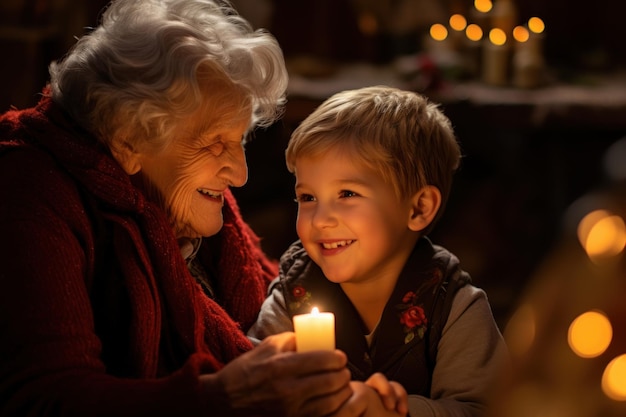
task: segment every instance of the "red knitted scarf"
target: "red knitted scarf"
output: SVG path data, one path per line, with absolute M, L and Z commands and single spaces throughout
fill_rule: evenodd
M 205 370 L 216 370 L 235 357 L 252 347 L 242 331 L 253 323 L 266 293 L 267 285 L 277 272 L 275 263 L 268 261 L 259 246 L 259 239 L 243 221 L 234 198 L 229 192 L 225 194 L 224 227 L 217 235 L 205 240 L 201 252 L 203 261 L 212 263 L 210 270 L 216 271 L 220 295 L 224 301 L 222 307 L 205 295 L 190 274 L 181 255 L 174 233 L 163 210 L 145 198 L 143 193 L 132 185 L 129 177 L 101 144 L 74 124 L 50 98 L 44 97 L 36 108 L 6 113 L 3 117 L 2 138 L 13 138 L 13 142 L 1 144 L 4 148 L 26 142 L 44 148 L 66 169 L 78 184 L 111 209 L 103 215 L 115 225 L 112 233 L 114 246 L 121 264 L 127 289 L 133 305 L 132 319 L 134 332 L 130 348 L 139 372 L 144 376 L 157 376 L 164 353 L 160 347 L 171 343 L 162 343 L 164 338 L 169 338 L 177 346 L 183 346 L 188 355 L 199 353 L 206 357 Z M 167 358 L 182 365 L 185 358 Z M 129 256 L 136 252 L 139 257 Z

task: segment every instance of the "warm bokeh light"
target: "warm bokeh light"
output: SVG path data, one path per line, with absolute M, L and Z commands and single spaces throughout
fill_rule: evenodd
M 430 29 L 430 34 L 433 39 L 438 41 L 442 41 L 446 39 L 448 35 L 448 31 L 446 27 L 444 25 L 440 24 L 436 23 L 438 24 L 433 24 Z
M 545 29 L 545 24 L 541 18 L 537 17 L 531 17 L 528 22 L 528 26 L 530 31 L 534 33 L 542 33 Z
M 626 161 L 626 135 L 609 146 L 604 155 L 603 160 L 604 158 L 603 164 L 607 177 L 613 182 L 617 183 L 622 182 L 626 183 L 626 164 L 623 162 Z
M 590 258 L 607 257 L 611 257 L 621 253 L 626 245 L 626 225 L 622 218 L 605 210 L 596 210 L 587 214 L 579 223 L 577 232 L 579 241 Z
M 491 0 L 475 0 L 474 3 L 474 7 L 479 11 L 485 13 L 489 12 L 493 7 L 493 4 Z
M 513 38 L 517 41 L 521 43 L 528 41 L 530 35 L 528 30 L 525 27 L 521 26 L 516 26 L 513 30 Z
M 476 24 L 469 24 L 466 29 L 465 33 L 466 33 L 467 38 L 473 41 L 478 41 L 482 39 L 483 35 L 483 31 L 481 27 Z
M 495 45 L 503 45 L 506 43 L 506 39 L 507 37 L 505 33 L 502 29 L 498 28 L 493 28 L 489 33 L 489 38 L 491 42 Z
M 568 332 L 568 342 L 571 349 L 579 356 L 585 358 L 590 358 L 599 356 L 606 350 L 611 342 L 613 334 L 613 330 L 610 321 L 602 312 L 596 311 L 588 311 L 576 317 L 569 327 Z
M 605 394 L 610 398 L 617 401 L 626 401 L 626 353 L 613 359 L 607 366 L 604 371 L 602 378 L 602 388 Z
M 534 342 L 536 334 L 536 319 L 534 310 L 531 305 L 524 305 L 517 309 L 508 322 L 505 329 L 504 334 L 505 339 L 510 351 L 513 356 L 520 356 L 526 354 Z
M 377 18 L 372 14 L 368 13 L 364 13 L 358 16 L 358 26 L 360 30 L 364 35 L 371 36 L 375 35 L 379 30 Z
M 449 18 L 449 23 L 451 28 L 457 31 L 461 31 L 465 29 L 467 25 L 467 21 L 465 17 L 463 15 L 459 14 L 454 14 Z

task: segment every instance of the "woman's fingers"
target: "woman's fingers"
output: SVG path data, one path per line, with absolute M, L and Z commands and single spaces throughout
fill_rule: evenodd
M 342 351 L 314 351 L 296 354 L 293 350 L 295 346 L 293 333 L 284 333 L 266 339 L 254 349 L 233 360 L 217 373 L 217 381 L 212 389 L 220 391 L 233 408 L 233 415 L 251 413 L 259 414 L 260 409 L 265 415 L 284 416 L 315 417 L 328 415 L 337 410 L 351 396 L 350 381 L 350 373 L 346 368 L 347 358 Z M 207 376 L 207 381 L 214 379 Z

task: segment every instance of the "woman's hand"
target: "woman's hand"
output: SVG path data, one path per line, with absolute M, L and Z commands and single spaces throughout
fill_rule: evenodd
M 338 351 L 317 351 L 302 353 L 295 353 L 295 338 L 294 333 L 288 332 L 266 338 L 255 348 L 232 361 L 217 373 L 201 376 L 201 380 L 206 388 L 216 415 L 234 416 L 243 415 L 263 415 L 279 417 L 313 417 L 330 415 L 340 409 L 351 397 L 350 373 L 346 368 L 347 359 L 344 353 Z

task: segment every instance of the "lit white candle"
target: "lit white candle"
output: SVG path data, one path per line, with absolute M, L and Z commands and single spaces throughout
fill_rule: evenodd
M 482 65 L 483 81 L 487 84 L 497 86 L 502 86 L 508 84 L 508 78 L 510 54 L 505 33 L 502 29 L 494 28 L 489 33 L 489 38 L 484 40 L 483 51 L 483 58 Z
M 450 41 L 448 28 L 442 24 L 436 23 L 430 27 L 429 36 L 425 39 L 424 44 L 426 51 L 436 60 L 443 54 L 449 53 L 452 48 Z
M 296 348 L 298 352 L 303 352 L 315 350 L 335 350 L 335 318 L 333 313 L 327 312 L 319 312 L 318 307 L 313 307 L 311 314 L 305 314 L 295 315 L 293 318 L 294 329 L 296 338 Z
M 465 30 L 466 39 L 464 40 L 465 46 L 463 56 L 466 73 L 470 78 L 475 78 L 480 75 L 481 67 L 481 56 L 482 48 L 481 41 L 483 37 L 483 31 L 481 27 L 475 24 L 469 24 Z
M 534 88 L 543 84 L 544 72 L 544 62 L 539 42 L 535 36 L 539 36 L 522 26 L 516 26 L 513 32 L 513 36 L 515 40 L 515 51 L 513 57 L 513 84 L 519 88 Z
M 449 34 L 451 41 L 453 49 L 460 51 L 464 50 L 465 44 L 465 30 L 467 26 L 467 20 L 463 15 L 459 14 L 454 14 L 449 18 L 449 23 L 450 29 Z
M 545 24 L 541 18 L 535 17 L 531 17 L 528 21 L 529 38 L 528 41 L 529 46 L 533 49 L 533 52 L 542 56 L 543 56 L 543 44 L 544 38 Z

